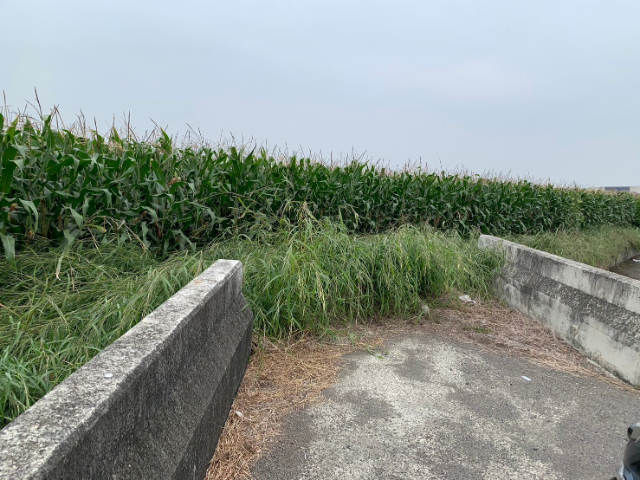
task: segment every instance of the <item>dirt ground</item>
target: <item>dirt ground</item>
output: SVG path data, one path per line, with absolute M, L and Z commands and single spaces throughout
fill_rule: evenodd
M 302 475 L 299 471 L 273 472 L 274 465 L 285 463 L 306 463 L 291 453 L 289 462 L 269 453 L 276 447 L 281 456 L 288 450 L 280 443 L 292 437 L 291 422 L 284 422 L 306 407 L 331 402 L 336 389 L 327 390 L 338 381 L 341 368 L 354 369 L 353 358 L 344 354 L 359 351 L 363 362 L 385 359 L 385 352 L 401 339 L 435 339 L 438 345 L 429 347 L 459 351 L 461 343 L 476 344 L 465 350 L 483 352 L 488 355 L 497 354 L 498 364 L 511 357 L 517 362 L 531 363 L 541 368 L 586 380 L 591 379 L 606 389 L 635 396 L 637 392 L 626 384 L 604 373 L 539 323 L 497 303 L 458 304 L 451 308 L 432 308 L 429 316 L 402 319 L 383 319 L 334 331 L 320 339 L 308 336 L 277 344 L 258 338 L 254 339 L 254 352 L 207 474 L 207 479 L 251 478 L 259 458 L 263 479 L 265 470 L 271 478 L 294 478 L 287 475 Z M 414 350 L 405 345 L 395 352 L 399 358 Z M 552 476 L 549 470 L 548 475 L 533 478 L 566 478 L 561 475 Z M 509 468 L 508 462 L 503 465 L 498 462 L 493 469 Z M 307 471 L 305 478 L 315 477 Z M 397 478 L 414 478 L 408 474 Z M 305 437 L 312 438 L 309 431 Z

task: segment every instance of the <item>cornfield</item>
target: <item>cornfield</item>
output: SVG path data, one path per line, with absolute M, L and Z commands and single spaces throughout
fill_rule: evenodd
M 512 181 L 416 170 L 397 172 L 356 161 L 342 165 L 329 165 L 293 156 L 284 161 L 275 158 L 262 149 L 191 147 L 175 148 L 165 131 L 155 141 L 140 141 L 121 137 L 114 128 L 107 139 L 95 132 L 87 138 L 54 128 L 48 115 L 41 124 L 16 120 L 7 125 L 0 114 L 0 234 L 6 258 L 13 264 L 17 250 L 37 236 L 52 239 L 56 244 L 69 245 L 77 238 L 92 238 L 97 242 L 108 242 L 116 235 L 120 243 L 132 238 L 166 252 L 208 243 L 220 237 L 243 235 L 250 237 L 276 229 L 282 221 L 295 222 L 302 206 L 319 220 L 338 220 L 354 233 L 379 233 L 403 224 L 427 225 L 442 230 L 454 230 L 464 235 L 474 230 L 498 235 L 527 234 L 604 225 L 638 225 L 638 204 L 634 196 L 543 185 L 524 180 Z
M 528 239 L 565 251 L 564 243 L 594 258 L 608 258 L 629 242 L 637 245 L 638 230 L 590 227 L 638 225 L 640 205 L 631 194 L 614 194 L 516 181 L 413 170 L 391 171 L 362 162 L 331 165 L 295 157 L 281 158 L 260 149 L 201 146 L 176 148 L 167 133 L 141 141 L 113 130 L 109 136 L 53 127 L 50 115 L 39 124 L 19 119 L 8 124 L 0 114 L 0 235 L 7 261 L 0 261 L 0 429 L 219 258 L 239 258 L 245 266 L 245 292 L 255 316 L 255 329 L 268 336 L 283 337 L 302 331 L 329 333 L 334 322 L 363 321 L 375 315 L 415 314 L 424 300 L 459 292 L 486 297 L 502 260 L 496 253 L 478 249 L 472 233 L 479 231 L 502 235 L 526 235 L 589 228 L 559 241 L 544 235 Z M 590 232 L 588 240 L 574 241 Z

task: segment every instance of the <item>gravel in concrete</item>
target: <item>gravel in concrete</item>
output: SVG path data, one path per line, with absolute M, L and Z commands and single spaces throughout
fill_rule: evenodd
M 347 356 L 347 363 L 336 385 L 325 392 L 326 400 L 290 417 L 283 436 L 277 440 L 271 453 L 261 459 L 252 471 L 255 479 L 610 479 L 620 462 L 626 441 L 626 426 L 640 420 L 640 395 L 593 378 L 579 377 L 537 366 L 525 360 L 436 337 L 406 336 L 389 340 L 378 356 L 361 352 Z

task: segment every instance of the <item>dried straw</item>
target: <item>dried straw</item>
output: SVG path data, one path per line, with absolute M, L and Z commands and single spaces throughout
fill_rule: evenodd
M 332 384 L 337 373 L 342 355 L 349 349 L 345 346 L 320 342 L 307 335 L 290 342 L 275 343 L 261 337 L 249 364 L 243 381 L 232 407 L 213 459 L 206 476 L 206 480 L 250 478 L 250 467 L 269 446 L 281 432 L 283 416 L 301 409 L 321 398 L 321 391 Z

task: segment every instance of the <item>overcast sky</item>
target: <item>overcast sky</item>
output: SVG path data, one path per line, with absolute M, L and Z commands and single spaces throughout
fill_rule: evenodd
M 65 119 L 72 120 L 81 110 L 106 130 L 113 118 L 128 113 L 139 132 L 149 129 L 152 119 L 173 133 L 186 131 L 188 123 L 213 141 L 230 134 L 274 145 L 337 156 L 355 151 L 396 166 L 419 160 L 433 169 L 464 167 L 476 173 L 493 171 L 583 185 L 640 185 L 640 1 L 487 0 L 291 1 L 137 1 L 1 0 L 3 57 L 0 66 L 0 85 L 10 106 L 21 108 L 37 88 L 43 106 L 59 105 Z

